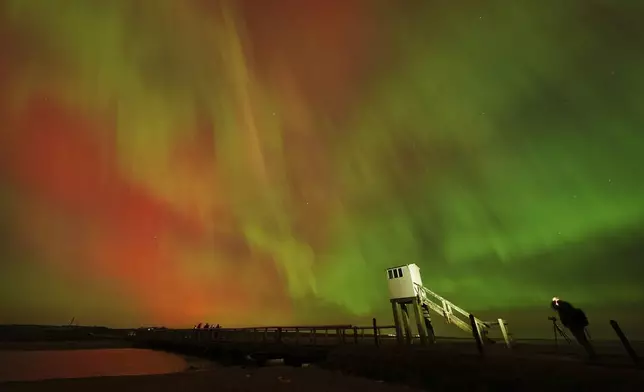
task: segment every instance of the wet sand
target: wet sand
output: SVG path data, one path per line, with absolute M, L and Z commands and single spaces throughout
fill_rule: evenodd
M 174 391 L 219 391 L 223 392 L 260 391 L 300 391 L 311 392 L 326 391 L 413 392 L 422 390 L 342 374 L 336 371 L 325 370 L 313 367 L 297 368 L 280 366 L 249 369 L 238 367 L 223 367 L 161 375 L 106 377 L 75 379 L 65 379 L 25 382 L 0 383 L 0 391 L 5 392 L 37 392 L 41 391 L 56 392 L 90 391 L 97 392 L 130 392 L 153 391 L 157 392 Z
M 184 371 L 191 366 L 187 359 L 174 354 L 149 350 L 126 348 L 103 348 L 99 349 L 75 350 L 45 350 L 41 351 L 23 350 L 10 351 L 6 350 L 0 350 L 0 382 L 6 382 L 37 381 L 51 379 L 101 377 L 106 376 L 126 376 L 177 373 Z

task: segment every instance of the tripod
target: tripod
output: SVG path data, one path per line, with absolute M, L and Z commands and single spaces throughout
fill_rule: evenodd
M 592 341 L 590 333 L 588 329 L 588 327 L 586 327 L 585 329 L 584 327 L 584 332 L 588 341 Z
M 557 322 L 557 318 L 555 317 L 549 317 L 548 320 L 552 321 L 553 327 L 553 331 L 555 343 L 555 346 L 558 347 L 558 336 L 561 336 L 568 344 L 572 344 L 570 339 L 566 333 L 559 325 Z

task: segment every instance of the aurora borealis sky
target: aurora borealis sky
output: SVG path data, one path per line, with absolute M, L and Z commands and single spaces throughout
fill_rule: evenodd
M 644 33 L 644 2 L 619 0 L 515 1 L 272 0 L 218 1 L 196 0 L 0 0 L 0 322 L 66 323 L 73 315 L 83 324 L 184 326 L 204 321 L 244 325 L 336 322 L 390 314 L 384 268 L 414 261 L 421 266 L 425 284 L 468 310 L 547 308 L 553 294 L 582 306 L 640 308 L 644 302 Z

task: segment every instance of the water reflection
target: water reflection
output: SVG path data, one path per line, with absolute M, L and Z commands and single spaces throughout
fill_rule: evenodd
M 56 351 L 0 351 L 0 382 L 9 381 L 27 381 L 60 378 L 74 378 L 106 376 L 157 374 L 179 372 L 187 369 L 187 362 L 181 357 L 167 353 L 138 349 L 121 349 L 62 350 Z

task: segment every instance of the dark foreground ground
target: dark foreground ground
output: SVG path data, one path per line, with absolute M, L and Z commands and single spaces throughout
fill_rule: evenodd
M 592 391 L 600 390 L 621 391 L 644 391 L 644 370 L 633 365 L 617 342 L 597 343 L 598 352 L 603 355 L 598 362 L 588 362 L 576 346 L 565 345 L 555 348 L 551 342 L 536 342 L 520 344 L 512 351 L 498 345 L 490 346 L 482 358 L 470 341 L 445 341 L 427 348 L 386 345 L 379 347 L 368 345 L 346 345 L 306 354 L 308 362 L 315 362 L 309 367 L 275 366 L 259 367 L 239 359 L 258 349 L 249 347 L 245 350 L 237 343 L 213 345 L 205 350 L 203 344 L 191 346 L 188 342 L 172 346 L 144 344 L 143 348 L 162 349 L 184 355 L 200 356 L 224 364 L 192 369 L 182 373 L 159 375 L 107 377 L 0 383 L 0 392 L 26 391 L 116 391 L 120 392 L 149 390 L 160 391 L 206 390 L 211 391 L 416 391 Z M 104 339 L 94 334 L 92 339 L 77 341 L 58 339 L 46 342 L 24 339 L 20 342 L 0 341 L 0 349 L 75 349 L 131 346 L 129 342 L 118 339 Z
M 609 358 L 594 362 L 589 362 L 577 356 L 557 356 L 532 353 L 528 350 L 509 352 L 489 352 L 483 357 L 469 350 L 457 351 L 451 349 L 437 348 L 426 350 L 408 350 L 396 348 L 372 347 L 356 350 L 347 347 L 334 350 L 321 366 L 332 369 L 342 369 L 345 374 L 357 374 L 370 378 L 379 378 L 389 382 L 398 382 L 432 391 L 464 390 L 469 391 L 593 391 L 602 389 L 614 391 L 637 391 L 644 390 L 644 371 L 624 361 Z
M 36 392 L 41 391 L 60 392 L 86 391 L 101 392 L 130 392 L 153 391 L 157 392 L 176 391 L 237 391 L 303 391 L 307 392 L 328 391 L 361 391 L 388 392 L 403 391 L 412 392 L 421 390 L 403 386 L 398 386 L 358 377 L 344 375 L 338 372 L 314 368 L 270 367 L 247 369 L 239 367 L 222 367 L 203 371 L 188 371 L 183 373 L 160 375 L 140 376 L 104 377 L 95 378 L 51 380 L 31 382 L 0 383 L 0 391 L 5 392 Z
M 120 392 L 149 390 L 160 391 L 206 390 L 213 391 L 418 391 L 593 391 L 599 390 L 622 391 L 644 391 L 644 371 L 620 361 L 609 360 L 591 364 L 578 357 L 543 355 L 518 351 L 504 354 L 491 352 L 483 358 L 471 350 L 456 351 L 453 347 L 443 347 L 427 350 L 412 350 L 393 347 L 355 347 L 347 346 L 331 350 L 323 361 L 304 367 L 278 366 L 257 367 L 250 364 L 242 365 L 194 367 L 182 373 L 159 375 L 105 377 L 0 383 L 0 392 L 61 391 L 116 391 Z
M 29 382 L 0 383 L 1 392 L 74 391 L 116 392 L 165 391 L 304 391 L 308 392 L 325 391 L 546 391 L 641 391 L 644 379 L 642 372 L 635 369 L 611 368 L 567 361 L 556 363 L 531 359 L 485 359 L 455 356 L 443 357 L 441 361 L 427 357 L 410 355 L 399 352 L 382 353 L 337 351 L 331 355 L 328 362 L 304 368 L 273 366 L 257 368 L 245 368 L 241 366 L 224 366 L 173 374 L 142 376 L 101 377 L 93 378 L 52 380 Z M 343 368 L 342 372 L 334 369 Z

